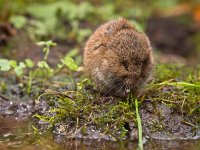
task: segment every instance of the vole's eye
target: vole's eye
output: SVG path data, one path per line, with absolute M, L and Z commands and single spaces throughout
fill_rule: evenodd
M 149 58 L 147 58 L 143 61 L 143 65 L 147 64 L 149 60 Z
M 128 71 L 129 63 L 126 61 L 122 61 L 122 64 L 127 71 Z

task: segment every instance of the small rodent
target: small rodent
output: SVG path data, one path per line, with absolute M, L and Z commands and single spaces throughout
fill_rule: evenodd
M 154 64 L 153 61 L 152 49 L 148 37 L 143 33 L 137 31 L 135 27 L 124 18 L 118 18 L 120 19 L 110 21 L 100 26 L 90 37 L 86 43 L 84 50 L 84 67 L 87 74 L 89 74 L 92 79 L 96 84 L 98 88 L 104 93 L 122 97 L 127 96 L 127 90 L 137 96 L 140 92 L 141 87 L 147 82 L 151 75 Z

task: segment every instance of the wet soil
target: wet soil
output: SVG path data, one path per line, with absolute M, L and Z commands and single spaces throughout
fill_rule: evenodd
M 200 139 L 200 125 L 196 122 L 196 118 L 200 116 L 190 116 L 186 114 L 182 114 L 178 111 L 168 106 L 162 102 L 155 103 L 150 100 L 143 103 L 143 104 L 140 112 L 143 124 L 143 128 L 146 135 L 146 136 L 152 138 L 150 139 L 176 140 L 199 139 Z

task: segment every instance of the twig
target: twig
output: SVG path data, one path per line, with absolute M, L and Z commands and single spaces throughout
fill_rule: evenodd
M 104 131 L 100 137 L 98 139 L 99 142 L 103 136 L 113 127 L 117 124 L 118 124 L 119 121 L 116 121 L 116 122 L 111 125 L 111 126 L 106 129 L 106 131 Z
M 44 92 L 46 93 L 42 93 L 38 98 L 38 102 L 42 96 L 47 95 L 52 95 L 52 94 L 65 96 L 66 97 L 72 100 L 75 100 L 73 98 L 69 96 L 64 93 L 59 92 L 48 89 L 47 88 Z
M 5 96 L 1 94 L 0 93 L 0 98 L 1 98 L 7 101 L 12 101 L 10 99 Z

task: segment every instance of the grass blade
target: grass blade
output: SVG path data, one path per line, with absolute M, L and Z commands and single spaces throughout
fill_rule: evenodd
M 166 85 L 179 87 L 177 86 L 186 87 L 200 88 L 200 83 L 193 83 L 183 82 L 179 81 L 181 82 L 175 82 L 166 81 L 152 85 L 155 86 L 161 86 Z
M 138 135 L 139 143 L 139 149 L 142 150 L 143 150 L 143 146 L 142 135 L 142 127 L 141 120 L 138 109 L 138 103 L 137 98 L 135 98 L 135 102 L 136 112 L 137 121 L 138 127 L 138 133 L 139 137 Z

